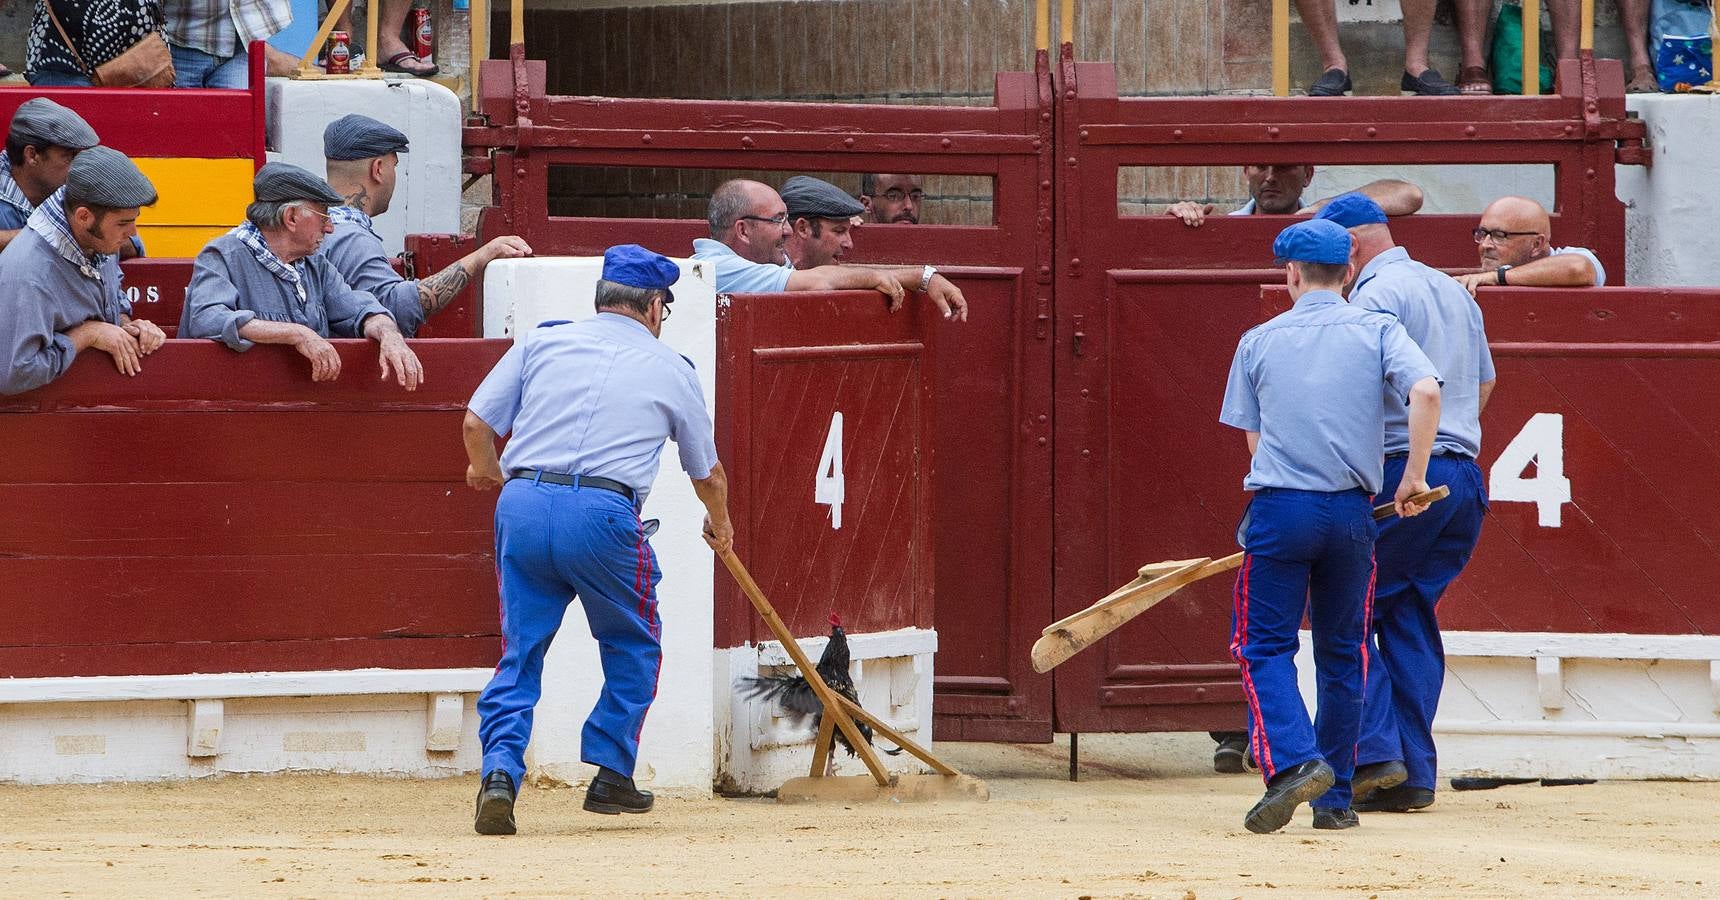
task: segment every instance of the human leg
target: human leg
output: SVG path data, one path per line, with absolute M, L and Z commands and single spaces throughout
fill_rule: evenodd
M 210 88 L 233 89 L 249 89 L 249 60 L 247 55 L 242 52 L 237 55 L 220 59 L 206 79 L 205 86 Z
M 174 67 L 176 88 L 203 88 L 208 86 L 207 79 L 221 61 L 211 54 L 192 48 L 170 43 L 169 47 Z
M 1456 0 L 1455 8 L 1461 55 L 1458 86 L 1461 93 L 1483 95 L 1492 93 L 1492 86 L 1487 73 L 1487 59 L 1485 51 L 1485 41 L 1493 5 L 1491 0 Z
M 1341 48 L 1335 5 L 1335 0 L 1296 0 L 1298 11 L 1304 25 L 1319 52 L 1323 69 L 1339 69 L 1347 71 L 1347 61 Z
M 378 47 L 374 58 L 384 70 L 406 73 L 421 77 L 434 76 L 437 72 L 437 67 L 420 59 L 406 45 L 401 36 L 408 12 L 411 0 L 380 0 L 380 17 L 378 21 Z
M 1233 625 L 1231 651 L 1240 668 L 1247 705 L 1250 747 L 1268 784 L 1281 771 L 1318 757 L 1312 726 L 1299 692 L 1294 659 L 1298 644 L 1297 633 L 1306 604 L 1309 570 L 1306 554 L 1311 528 L 1305 523 L 1306 503 L 1300 492 L 1260 492 L 1252 502 L 1246 538 L 1248 551 L 1239 570 L 1233 594 Z
M 1436 4 L 1436 0 L 1401 0 L 1402 23 L 1405 45 L 1405 56 L 1404 69 L 1407 74 L 1418 77 L 1429 68 L 1428 52 Z
M 1659 86 L 1654 73 L 1654 57 L 1648 43 L 1648 22 L 1650 11 L 1650 0 L 1619 0 L 1621 26 L 1624 32 L 1628 51 L 1630 70 L 1627 93 L 1659 92 Z
M 1579 49 L 1581 32 L 1580 7 L 1581 0 L 1548 0 L 1549 10 L 1551 17 L 1557 59 L 1573 59 L 1577 57 Z
M 1359 492 L 1332 495 L 1326 506 L 1329 516 L 1320 555 L 1311 565 L 1309 584 L 1309 614 L 1316 670 L 1317 707 L 1314 728 L 1321 755 L 1333 769 L 1335 781 L 1331 789 L 1312 803 L 1317 808 L 1341 809 L 1350 807 L 1351 784 L 1361 723 L 1364 678 L 1368 663 L 1365 649 L 1374 585 L 1373 543 L 1374 533 L 1369 497 Z
M 26 72 L 26 79 L 29 84 L 35 87 L 88 87 L 92 86 L 91 78 L 83 74 L 56 68 L 44 68 Z

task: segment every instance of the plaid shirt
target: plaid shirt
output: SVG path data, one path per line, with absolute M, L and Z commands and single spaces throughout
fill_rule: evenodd
M 219 57 L 231 57 L 243 54 L 251 41 L 268 39 L 288 26 L 294 20 L 290 0 L 163 0 L 166 39 L 172 44 L 197 50 Z

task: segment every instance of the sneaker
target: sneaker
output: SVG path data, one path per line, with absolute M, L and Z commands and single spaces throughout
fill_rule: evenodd
M 510 776 L 501 770 L 493 770 L 483 777 L 477 797 L 474 825 L 476 833 L 487 835 L 512 835 L 517 833 L 513 810 L 516 797 L 516 789 Z
M 1375 791 L 1365 796 L 1360 796 L 1351 804 L 1355 810 L 1369 812 L 1391 812 L 1400 813 L 1428 807 L 1434 802 L 1434 790 L 1400 785 Z
M 1315 808 L 1313 814 L 1313 828 L 1324 830 L 1342 830 L 1360 826 L 1359 818 L 1353 808 L 1333 809 Z
M 1274 832 L 1282 828 L 1289 822 L 1298 806 L 1319 796 L 1331 787 L 1335 780 L 1335 773 L 1323 759 L 1312 759 L 1282 772 L 1271 780 L 1262 798 L 1245 817 L 1245 827 L 1252 832 L 1262 834 Z
M 1353 84 L 1348 74 L 1344 69 L 1332 68 L 1326 70 L 1307 90 L 1308 96 L 1343 96 L 1350 93 L 1353 89 Z
M 1219 739 L 1213 755 L 1213 768 L 1215 772 L 1223 774 L 1241 774 L 1247 772 L 1248 740 L 1246 736 L 1237 734 L 1225 734 Z
M 654 798 L 651 792 L 637 789 L 632 779 L 608 768 L 600 767 L 599 772 L 588 788 L 583 806 L 586 811 L 609 815 L 624 813 L 647 813 L 654 807 Z
M 1460 94 L 1458 88 L 1445 79 L 1436 69 L 1428 68 L 1420 76 L 1412 76 L 1405 71 L 1400 83 L 1401 92 L 1407 95 L 1426 96 L 1456 96 Z
M 1402 784 L 1407 780 L 1407 769 L 1402 762 L 1396 760 L 1357 766 L 1352 779 L 1352 792 L 1355 797 L 1360 798 L 1379 790 L 1392 788 Z

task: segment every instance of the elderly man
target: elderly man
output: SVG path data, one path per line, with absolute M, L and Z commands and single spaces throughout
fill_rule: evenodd
M 917 175 L 869 174 L 862 175 L 859 199 L 866 209 L 868 221 L 883 224 L 919 224 L 920 212 L 924 200 L 923 179 Z
M 340 375 L 341 360 L 327 337 L 369 337 L 380 345 L 381 378 L 387 379 L 392 371 L 405 389 L 414 391 L 422 377 L 422 369 L 387 310 L 370 294 L 352 289 L 328 260 L 315 254 L 325 234 L 332 230 L 327 209 L 343 200 L 326 182 L 303 169 L 283 163 L 270 163 L 257 172 L 253 184 L 255 201 L 246 208 L 247 222 L 206 245 L 195 260 L 178 335 L 182 338 L 212 338 L 241 353 L 257 343 L 290 345 L 311 362 L 313 381 L 332 381 Z
M 1578 247 L 1552 247 L 1550 239 L 1550 219 L 1546 210 L 1536 201 L 1525 197 L 1508 196 L 1496 200 L 1485 209 L 1473 234 L 1478 247 L 1480 271 L 1456 277 L 1473 296 L 1479 286 L 1500 285 L 1556 287 L 1596 287 L 1606 285 L 1605 269 L 1591 250 Z
M 1303 192 L 1314 176 L 1314 166 L 1302 164 L 1284 164 L 1264 165 L 1254 164 L 1241 167 L 1251 199 L 1241 207 L 1227 214 L 1234 216 L 1261 214 L 1281 215 L 1318 213 L 1332 197 L 1308 203 Z M 1390 216 L 1411 215 L 1421 208 L 1424 198 L 1420 188 L 1409 182 L 1396 179 L 1379 179 L 1362 186 L 1354 191 L 1374 199 Z M 1195 201 L 1181 201 L 1168 208 L 1166 212 L 1181 219 L 1186 226 L 1199 228 L 1214 210 L 1214 204 Z
M 891 298 L 891 310 L 900 309 L 906 290 L 920 290 L 928 295 L 947 319 L 966 320 L 967 303 L 959 290 L 931 266 L 875 268 L 843 265 L 826 265 L 807 270 L 798 269 L 786 260 L 783 249 L 791 233 L 786 204 L 774 189 L 755 181 L 733 180 L 720 185 L 712 196 L 707 218 L 712 238 L 694 239 L 692 257 L 714 264 L 717 291 L 762 293 L 790 291 L 876 290 Z
M 408 139 L 403 133 L 375 119 L 351 113 L 329 124 L 324 131 L 326 169 L 330 186 L 343 197 L 343 204 L 329 209 L 333 229 L 320 250 L 352 288 L 370 293 L 389 311 L 403 335 L 413 337 L 426 318 L 442 310 L 495 259 L 528 256 L 531 248 L 517 236 L 498 237 L 435 274 L 420 280 L 404 279 L 393 269 L 371 219 L 389 210 L 397 181 L 398 154 L 408 151 Z
M 866 208 L 833 184 L 807 176 L 795 176 L 785 182 L 780 193 L 789 215 L 790 235 L 784 245 L 785 255 L 795 270 L 808 270 L 840 263 L 841 259 L 854 246 L 850 231 Z
M 118 370 L 129 377 L 140 371 L 140 358 L 161 346 L 165 335 L 152 322 L 130 319 L 130 310 L 118 288 L 117 250 L 135 234 L 139 208 L 153 204 L 158 197 L 151 183 L 126 156 L 112 149 L 98 146 L 80 152 L 67 169 L 65 187 L 36 206 L 19 235 L 0 253 L 0 350 L 8 358 L 0 393 L 15 394 L 41 386 L 64 373 L 79 352 L 93 347 L 109 354 Z
M 1459 91 L 1437 71 L 1429 67 L 1428 52 L 1437 0 L 1401 0 L 1402 25 L 1405 45 L 1404 69 L 1400 83 L 1401 92 L 1423 96 L 1455 96 Z M 1308 89 L 1308 96 L 1341 96 L 1353 90 L 1347 60 L 1340 43 L 1335 0 L 1295 0 L 1298 12 L 1317 48 L 1322 61 L 1323 73 Z

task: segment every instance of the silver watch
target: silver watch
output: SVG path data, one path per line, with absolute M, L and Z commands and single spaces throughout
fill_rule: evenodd
M 922 271 L 922 277 L 917 291 L 923 292 L 927 291 L 932 279 L 937 273 L 936 268 L 930 265 L 924 265 Z

